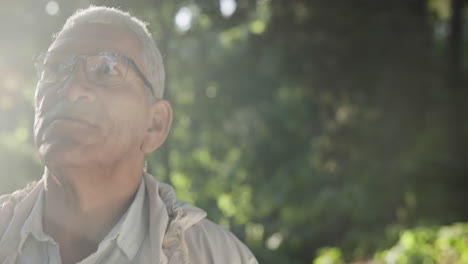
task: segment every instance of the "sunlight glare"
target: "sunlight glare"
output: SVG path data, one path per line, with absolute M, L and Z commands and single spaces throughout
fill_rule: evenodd
M 187 7 L 184 7 L 180 8 L 175 17 L 175 22 L 177 27 L 180 31 L 184 32 L 190 29 L 192 24 L 193 15 L 191 10 Z
M 220 10 L 223 16 L 225 17 L 229 17 L 235 12 L 237 5 L 236 1 L 234 0 L 220 0 Z
M 55 1 L 50 1 L 46 4 L 45 11 L 46 11 L 48 15 L 53 16 L 57 14 L 59 10 L 59 4 Z
M 272 250 L 276 250 L 281 244 L 283 240 L 283 238 L 282 234 L 278 233 L 275 233 L 270 237 L 267 239 L 266 244 L 268 249 Z

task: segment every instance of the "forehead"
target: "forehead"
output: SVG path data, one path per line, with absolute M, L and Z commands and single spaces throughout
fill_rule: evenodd
M 51 45 L 49 51 L 70 53 L 79 54 L 90 54 L 100 52 L 113 52 L 121 54 L 133 59 L 137 64 L 142 65 L 141 60 L 143 55 L 142 52 L 142 45 L 134 32 L 124 26 L 109 24 L 81 24 L 73 27 L 61 33 Z

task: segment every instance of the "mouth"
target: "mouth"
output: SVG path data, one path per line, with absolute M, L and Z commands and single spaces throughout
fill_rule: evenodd
M 58 122 L 65 122 L 76 123 L 85 125 L 93 127 L 95 127 L 97 126 L 93 124 L 85 119 L 79 117 L 67 116 L 59 116 L 51 119 L 50 124 L 52 124 Z

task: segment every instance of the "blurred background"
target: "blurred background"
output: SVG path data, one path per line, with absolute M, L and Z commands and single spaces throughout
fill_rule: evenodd
M 232 231 L 251 248 L 261 263 L 324 264 L 351 263 L 468 263 L 468 108 L 467 104 L 468 42 L 468 1 L 458 0 L 340 0 L 330 1 L 308 0 L 113 0 L 90 1 L 6 0 L 0 6 L 0 194 L 8 193 L 40 178 L 43 170 L 34 150 L 32 136 L 34 87 L 37 80 L 32 63 L 34 55 L 47 49 L 52 37 L 75 10 L 92 4 L 119 7 L 149 22 L 149 28 L 163 54 L 167 71 L 167 96 L 175 110 L 174 125 L 169 139 L 162 149 L 149 156 L 149 169 L 158 180 L 173 184 L 180 198 L 207 210 L 211 219 Z

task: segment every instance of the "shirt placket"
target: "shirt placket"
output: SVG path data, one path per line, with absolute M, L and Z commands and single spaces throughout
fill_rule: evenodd
M 53 241 L 50 241 L 50 239 L 47 243 L 47 250 L 48 262 L 44 262 L 46 263 L 53 264 L 61 264 L 61 258 L 59 249 L 58 244 Z

